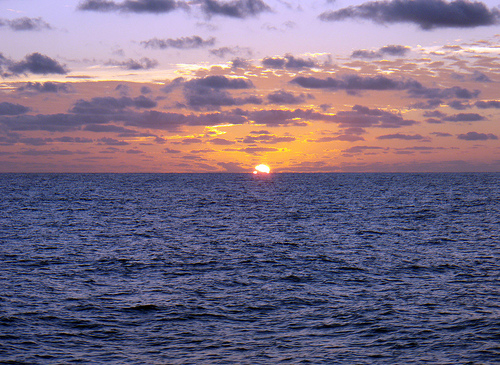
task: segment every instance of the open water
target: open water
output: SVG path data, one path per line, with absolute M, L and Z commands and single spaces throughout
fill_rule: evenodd
M 274 174 L 259 176 L 247 174 L 0 174 L 0 363 L 31 364 L 361 364 L 498 364 L 500 360 L 500 174 Z

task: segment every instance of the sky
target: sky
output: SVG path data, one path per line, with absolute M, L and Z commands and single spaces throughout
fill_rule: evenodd
M 388 0 L 382 1 L 300 0 L 0 0 L 0 172 L 160 172 L 168 173 L 215 172 L 251 172 L 257 164 L 265 163 L 275 172 L 500 172 L 500 1 Z

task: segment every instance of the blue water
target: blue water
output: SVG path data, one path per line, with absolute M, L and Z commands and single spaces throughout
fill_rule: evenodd
M 387 364 L 391 363 L 478 364 L 498 364 L 500 357 L 500 174 L 271 174 L 263 177 L 246 174 L 0 174 L 0 363 L 35 364 L 101 363 L 112 364 Z

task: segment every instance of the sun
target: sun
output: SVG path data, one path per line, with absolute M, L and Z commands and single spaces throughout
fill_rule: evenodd
M 270 167 L 268 165 L 262 164 L 260 164 L 256 166 L 254 172 L 252 173 L 256 174 L 261 173 L 265 174 L 269 174 L 270 172 Z

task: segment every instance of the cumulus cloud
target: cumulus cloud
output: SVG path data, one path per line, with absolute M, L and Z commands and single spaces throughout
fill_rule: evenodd
M 401 90 L 418 88 L 417 89 L 424 87 L 420 83 L 414 80 L 396 80 L 383 76 L 379 75 L 371 77 L 370 76 L 364 77 L 352 74 L 337 78 L 329 77 L 325 79 L 301 76 L 295 78 L 290 82 L 305 88 L 314 89 L 347 90 Z
M 255 87 L 250 80 L 242 78 L 231 78 L 224 76 L 208 76 L 203 78 L 193 79 L 184 83 L 184 93 L 188 106 L 196 110 L 204 108 L 207 109 L 218 109 L 223 106 L 235 106 L 249 104 L 262 104 L 262 99 L 256 96 L 234 97 L 230 94 L 228 90 L 236 90 L 249 89 Z
M 298 95 L 293 94 L 293 93 L 282 90 L 278 90 L 276 91 L 271 93 L 267 95 L 268 102 L 271 104 L 276 104 L 280 105 L 289 104 L 298 104 L 302 103 L 306 101 L 306 95 L 302 94 Z
M 418 25 L 421 29 L 428 30 L 447 27 L 466 28 L 493 25 L 498 23 L 500 16 L 500 12 L 495 8 L 490 10 L 484 3 L 475 1 L 459 0 L 448 2 L 441 0 L 389 0 L 384 1 L 372 1 L 364 3 L 360 5 L 355 5 L 333 11 L 327 11 L 321 14 L 319 18 L 324 21 L 338 21 L 357 18 L 366 19 L 382 24 L 397 23 L 413 23 Z
M 0 115 L 19 115 L 24 114 L 30 111 L 31 109 L 25 106 L 19 104 L 15 104 L 7 102 L 3 102 L 1 103 L 0 104 Z
M 469 132 L 465 134 L 459 134 L 457 138 L 462 140 L 471 141 L 477 141 L 494 140 L 498 140 L 498 138 L 496 135 L 489 133 L 489 134 L 473 132 Z
M 480 115 L 476 113 L 459 113 L 454 115 L 448 116 L 442 118 L 442 121 L 459 122 L 469 122 L 480 121 L 485 120 L 485 117 Z
M 49 23 L 45 22 L 41 17 L 36 18 L 22 17 L 15 19 L 10 20 L 4 19 L 0 19 L 0 26 L 8 26 L 11 30 L 18 31 L 40 31 L 46 29 L 52 29 Z
M 262 65 L 269 68 L 280 69 L 295 69 L 312 68 L 318 66 L 313 60 L 309 59 L 295 58 L 292 54 L 288 54 L 283 57 L 267 57 L 262 60 Z
M 106 0 L 85 0 L 79 4 L 78 8 L 79 10 L 104 12 L 117 11 L 135 13 L 153 13 L 157 14 L 170 12 L 179 8 L 185 8 L 187 7 L 186 3 L 182 1 L 166 0 L 128 0 L 121 2 Z
M 422 140 L 427 139 L 419 134 L 413 135 L 409 135 L 397 133 L 395 134 L 382 135 L 377 137 L 376 138 L 376 139 L 381 140 L 395 139 L 406 140 Z
M 227 2 L 228 1 L 208 0 L 202 0 L 202 11 L 208 16 L 218 15 L 236 18 L 244 18 L 256 16 L 263 12 L 270 11 L 271 9 L 266 3 L 261 0 L 235 0 Z
M 129 59 L 125 61 L 119 61 L 111 60 L 106 63 L 106 65 L 114 66 L 118 66 L 127 70 L 146 70 L 154 68 L 158 65 L 158 61 L 144 57 L 138 60 Z
M 333 121 L 334 117 L 331 115 L 319 113 L 311 109 L 306 110 L 302 109 L 288 110 L 277 109 L 273 110 L 259 110 L 250 112 L 246 115 L 248 119 L 258 124 L 263 124 L 269 126 L 307 126 L 307 121 Z
M 142 41 L 140 44 L 146 48 L 161 49 L 173 48 L 180 49 L 192 49 L 205 47 L 214 45 L 216 40 L 214 37 L 204 39 L 197 35 L 189 37 L 184 37 L 173 39 L 174 38 L 162 39 L 154 38 L 146 41 Z
M 252 136 L 246 136 L 243 140 L 242 142 L 248 144 L 262 143 L 265 144 L 275 144 L 285 142 L 292 142 L 296 140 L 296 138 L 291 136 L 278 137 L 278 136 L 266 134 L 262 134 L 264 135 Z
M 64 66 L 60 64 L 55 60 L 45 55 L 36 52 L 26 56 L 23 60 L 13 63 L 8 66 L 8 70 L 14 74 L 23 74 L 27 73 L 40 74 L 66 74 L 68 71 Z
M 390 45 L 382 47 L 377 51 L 361 50 L 356 50 L 351 54 L 351 58 L 361 58 L 370 59 L 381 58 L 385 56 L 403 56 L 407 54 L 410 50 L 410 48 L 406 46 L 398 45 Z
M 48 93 L 58 93 L 60 92 L 65 93 L 70 93 L 73 89 L 72 85 L 68 83 L 50 82 L 46 82 L 42 83 L 38 82 L 27 82 L 26 84 L 18 88 L 17 91 L 22 92 Z
M 330 121 L 338 123 L 341 128 L 366 128 L 370 127 L 391 128 L 398 128 L 417 124 L 417 121 L 404 119 L 401 115 L 378 109 L 371 109 L 367 107 L 359 105 L 355 105 L 351 111 L 339 111 Z
M 481 109 L 485 109 L 490 108 L 500 109 L 500 101 L 496 100 L 492 100 L 488 101 L 477 101 L 475 104 L 475 106 Z

